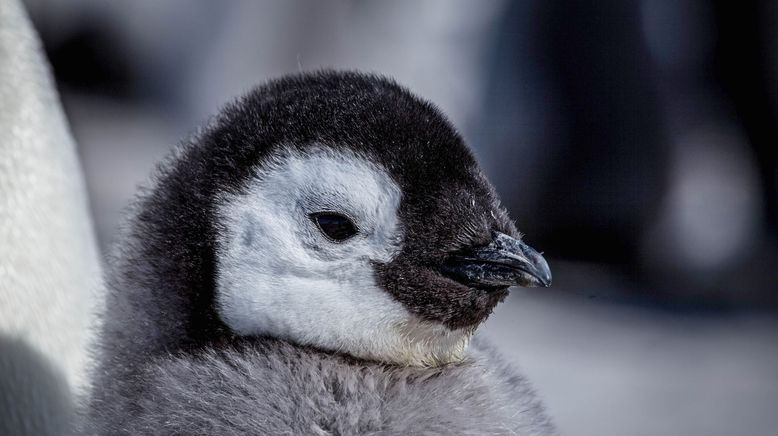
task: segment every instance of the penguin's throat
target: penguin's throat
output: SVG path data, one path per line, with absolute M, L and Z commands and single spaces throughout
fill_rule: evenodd
M 451 330 L 444 326 L 425 321 L 413 320 L 400 323 L 394 326 L 394 330 L 401 338 L 399 351 L 388 354 L 394 357 L 392 363 L 408 366 L 434 367 L 448 364 L 461 362 L 465 357 L 468 345 L 475 331 L 474 327 Z

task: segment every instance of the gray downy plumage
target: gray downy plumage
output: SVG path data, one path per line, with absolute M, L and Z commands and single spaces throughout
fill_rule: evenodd
M 554 432 L 527 382 L 499 359 L 492 349 L 478 341 L 472 343 L 470 356 L 461 363 L 435 368 L 422 368 L 356 364 L 341 357 L 295 346 L 282 342 L 266 341 L 262 345 L 247 349 L 210 351 L 196 357 L 167 358 L 149 366 L 146 376 L 157 381 L 138 401 L 142 411 L 140 418 L 127 424 L 132 434 L 281 434 L 350 435 L 357 434 L 390 435 L 495 434 L 544 435 Z
M 261 86 L 225 109 L 206 129 L 185 144 L 159 168 L 153 188 L 141 192 L 111 261 L 106 309 L 91 400 L 85 413 L 87 432 L 106 434 L 554 434 L 553 427 L 526 381 L 479 341 L 469 344 L 474 331 L 506 296 L 510 285 L 549 286 L 551 277 L 546 262 L 523 241 L 461 137 L 437 109 L 386 78 L 358 73 L 325 71 L 286 77 Z

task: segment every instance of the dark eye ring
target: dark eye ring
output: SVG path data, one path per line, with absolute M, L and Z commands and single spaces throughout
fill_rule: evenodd
M 350 218 L 344 215 L 334 212 L 317 212 L 309 215 L 309 216 L 323 234 L 334 242 L 341 242 L 346 240 L 357 234 L 358 230 Z

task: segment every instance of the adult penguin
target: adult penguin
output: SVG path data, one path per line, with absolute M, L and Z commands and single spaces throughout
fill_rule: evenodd
M 77 400 L 87 394 L 89 350 L 93 335 L 94 319 L 90 314 L 97 312 L 101 305 L 99 252 L 91 220 L 86 189 L 74 142 L 41 44 L 21 1 L 0 0 L 0 435 L 33 436 L 62 436 L 70 433 Z
M 547 434 L 554 431 L 529 385 L 479 342 L 467 347 L 476 328 L 507 295 L 509 286 L 549 286 L 552 277 L 544 259 L 524 243 L 461 137 L 437 109 L 386 78 L 358 73 L 329 71 L 285 77 L 260 87 L 226 108 L 198 137 L 182 146 L 159 170 L 154 188 L 141 194 L 113 262 L 99 364 L 89 414 L 93 432 L 105 434 Z

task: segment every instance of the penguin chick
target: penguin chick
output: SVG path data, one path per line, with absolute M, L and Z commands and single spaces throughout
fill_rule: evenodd
M 88 411 L 90 431 L 101 434 L 551 434 L 554 430 L 527 383 L 481 345 L 467 347 L 475 330 L 507 294 L 509 286 L 549 286 L 552 277 L 543 257 L 524 243 L 463 140 L 438 110 L 388 79 L 359 73 L 323 72 L 286 77 L 266 84 L 224 109 L 215 121 L 161 166 L 154 188 L 140 195 L 114 259 L 94 392 Z

